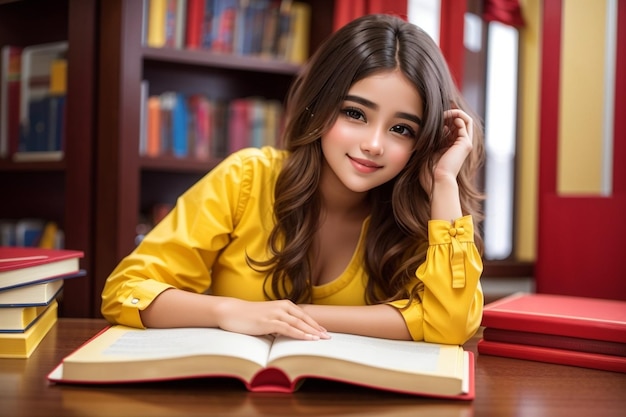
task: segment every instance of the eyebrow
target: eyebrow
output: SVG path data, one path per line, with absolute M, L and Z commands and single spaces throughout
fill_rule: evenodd
M 344 100 L 351 101 L 358 103 L 362 105 L 371 109 L 377 110 L 380 107 L 375 103 L 362 97 L 353 95 L 347 95 Z M 416 115 L 404 112 L 398 112 L 394 115 L 397 117 L 406 119 L 412 121 L 421 127 L 422 123 L 421 118 Z

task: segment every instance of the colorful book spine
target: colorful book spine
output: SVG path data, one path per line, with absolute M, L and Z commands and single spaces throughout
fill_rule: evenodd
M 212 39 L 211 48 L 214 52 L 229 53 L 233 51 L 236 23 L 238 11 L 238 0 L 222 0 L 215 2 L 212 32 Z
M 161 123 L 160 96 L 150 96 L 147 101 L 147 118 L 146 127 L 147 131 L 146 136 L 147 140 L 146 155 L 152 157 L 160 156 L 161 150 L 160 127 Z
M 291 21 L 290 34 L 288 43 L 287 60 L 293 63 L 302 64 L 308 59 L 309 53 L 309 44 L 311 17 L 311 5 L 301 2 L 293 2 L 291 10 Z
M 177 92 L 174 97 L 174 104 L 172 110 L 172 152 L 175 157 L 183 158 L 189 156 L 189 145 L 188 128 L 189 122 L 188 120 L 189 116 L 187 106 L 187 101 L 183 95 Z
M 187 4 L 185 34 L 185 46 L 190 49 L 199 49 L 202 47 L 203 27 L 205 15 L 205 8 L 206 0 L 187 0 Z
M 0 79 L 0 158 L 7 158 L 17 151 L 19 145 L 20 127 L 20 116 L 19 111 L 20 107 L 21 61 L 21 56 L 22 48 L 10 45 L 6 45 L 2 47 L 0 60 L 2 64 Z
M 150 0 L 149 9 L 147 39 L 147 46 L 158 48 L 165 46 L 166 38 L 166 27 L 165 27 L 167 8 L 167 0 Z
M 232 100 L 229 107 L 228 135 L 229 152 L 232 153 L 244 148 L 250 146 L 250 128 L 249 117 L 250 109 L 249 100 L 245 99 Z

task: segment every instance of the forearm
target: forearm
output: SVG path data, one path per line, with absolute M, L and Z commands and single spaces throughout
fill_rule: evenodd
M 443 220 L 452 221 L 463 216 L 460 202 L 458 185 L 454 177 L 443 176 L 439 177 L 436 176 L 433 188 L 431 202 L 431 219 L 436 220 Z
M 167 328 L 178 327 L 212 327 L 234 332 L 253 335 L 279 334 L 298 339 L 309 340 L 315 340 L 327 338 L 326 330 L 317 323 L 299 307 L 288 300 L 281 300 L 252 302 L 230 297 L 206 295 L 188 292 L 176 289 L 168 289 L 162 293 L 146 308 L 141 313 L 142 323 L 147 327 Z
M 395 308 L 385 304 L 365 306 L 341 306 L 319 305 L 306 304 L 301 306 L 305 312 L 328 331 L 342 333 L 348 333 L 381 338 L 405 340 L 412 340 L 412 339 L 402 315 Z
M 216 312 L 222 297 L 217 297 L 185 291 L 177 289 L 168 289 L 162 293 L 144 310 L 140 312 L 142 323 L 147 327 L 160 328 L 183 327 L 218 327 L 218 324 Z

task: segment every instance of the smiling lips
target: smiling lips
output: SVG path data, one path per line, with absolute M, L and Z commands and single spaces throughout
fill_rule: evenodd
M 373 162 L 366 159 L 354 158 L 348 155 L 350 161 L 357 171 L 364 173 L 370 173 L 374 172 L 383 166 L 378 165 Z

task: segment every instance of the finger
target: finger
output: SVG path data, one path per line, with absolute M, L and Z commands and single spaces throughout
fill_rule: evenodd
M 451 120 L 457 131 L 457 136 L 464 136 L 470 139 L 470 141 L 473 141 L 473 120 L 468 114 L 463 111 L 459 109 L 452 109 L 444 112 L 445 117 Z
M 303 322 L 296 318 L 291 317 L 296 320 L 292 323 L 288 323 L 287 321 L 275 320 L 272 324 L 274 329 L 273 333 L 279 334 L 296 339 L 303 340 L 319 340 L 323 338 L 327 338 L 319 334 L 312 328 L 306 326 L 302 326 Z
M 302 310 L 298 308 L 291 316 L 292 320 L 289 324 L 293 327 L 307 333 L 323 339 L 329 338 L 326 329 L 321 326 L 307 314 Z
M 326 332 L 326 329 L 317 323 L 306 311 L 296 304 L 290 303 L 290 307 L 287 312 L 294 317 L 295 317 L 319 332 Z

